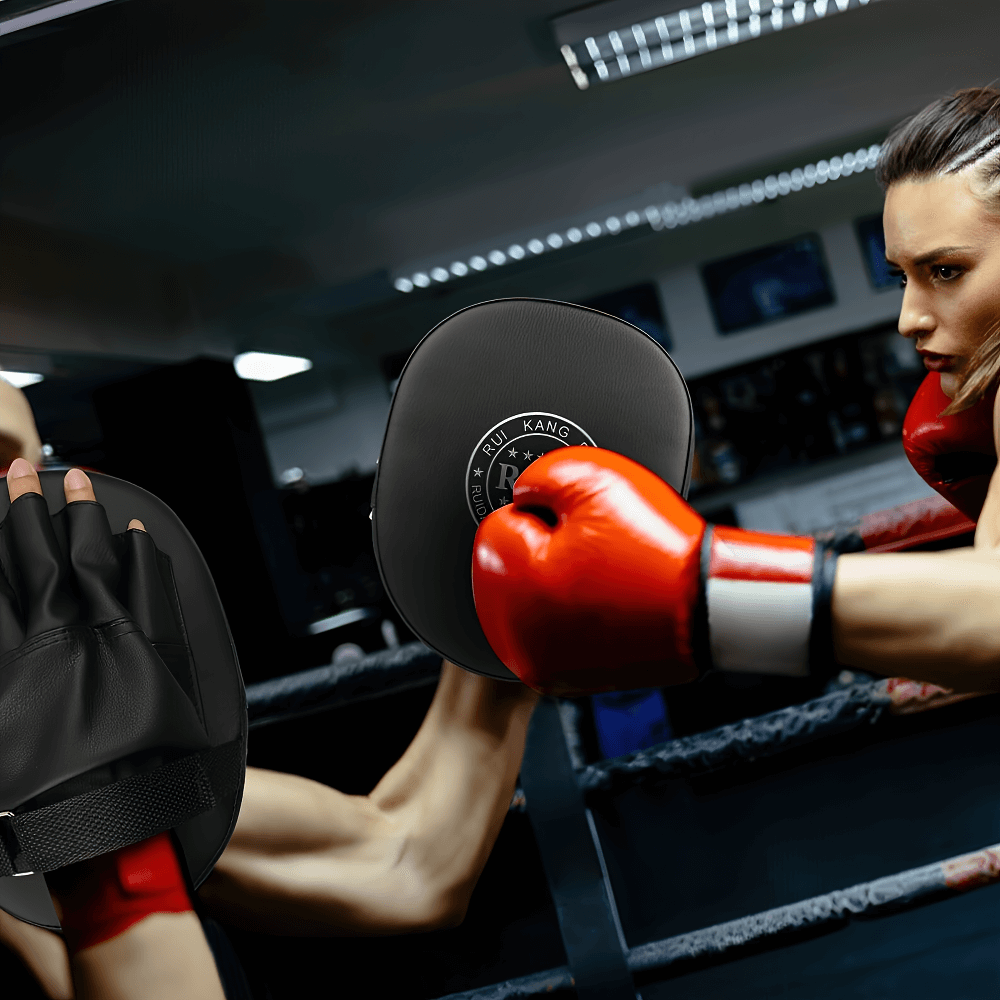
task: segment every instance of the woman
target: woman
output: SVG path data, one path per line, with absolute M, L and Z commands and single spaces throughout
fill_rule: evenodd
M 914 339 L 928 371 L 940 373 L 941 390 L 953 401 L 945 413 L 959 413 L 981 399 L 1000 374 L 1000 91 L 993 88 L 966 89 L 935 102 L 891 131 L 883 146 L 876 175 L 886 194 L 884 218 L 887 263 L 899 275 L 905 295 L 899 321 L 899 333 Z
M 914 340 L 929 374 L 911 408 L 910 425 L 923 418 L 932 440 L 930 450 L 940 453 L 945 445 L 964 455 L 986 452 L 990 463 L 995 463 L 998 421 L 996 394 L 1000 365 L 1000 91 L 989 87 L 963 90 L 936 101 L 892 131 L 883 145 L 876 176 L 887 193 L 883 218 L 887 261 L 900 277 L 904 293 L 898 332 Z M 1000 543 L 1000 501 L 980 496 L 977 505 L 986 499 L 977 535 L 977 547 Z M 911 460 L 928 481 L 955 502 L 954 470 L 947 485 L 911 453 Z

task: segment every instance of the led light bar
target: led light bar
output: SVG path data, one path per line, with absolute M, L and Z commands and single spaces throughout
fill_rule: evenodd
M 313 367 L 312 361 L 306 358 L 258 352 L 246 352 L 235 357 L 233 363 L 237 374 L 241 379 L 270 382 L 309 370 Z
M 673 229 L 840 179 L 875 167 L 881 146 L 873 145 L 855 151 L 725 189 L 700 197 L 649 205 L 608 216 L 602 222 L 596 219 L 510 245 L 505 249 L 496 247 L 474 254 L 466 260 L 459 260 L 395 277 L 394 286 L 399 292 L 409 293 L 417 289 L 460 279 L 472 274 L 598 239 L 647 225 L 654 230 Z
M 40 382 L 44 379 L 43 375 L 38 373 L 1 370 L 0 377 L 16 388 L 22 388 Z
M 32 0 L 6 0 L 0 10 L 0 37 L 17 31 L 83 11 L 113 1 L 111 0 L 45 0 L 45 2 L 32 2 Z
M 575 16 L 555 20 L 553 25 L 562 55 L 577 87 L 583 91 L 593 84 L 610 82 L 669 65 L 700 55 L 873 3 L 878 0 L 714 0 L 631 23 L 579 37 L 580 27 Z M 601 8 L 590 8 L 583 13 L 599 12 Z

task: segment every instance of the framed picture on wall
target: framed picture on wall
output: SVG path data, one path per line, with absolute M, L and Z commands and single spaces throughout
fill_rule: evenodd
M 795 239 L 706 264 L 702 268 L 702 275 L 719 333 L 730 334 L 835 303 L 835 298 L 819 236 L 815 234 L 806 234 Z

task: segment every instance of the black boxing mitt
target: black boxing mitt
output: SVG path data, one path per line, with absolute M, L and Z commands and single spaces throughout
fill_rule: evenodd
M 6 814 L 0 875 L 47 871 L 139 841 L 210 809 L 214 803 L 210 780 L 197 755 L 211 744 L 189 691 L 193 677 L 176 603 L 165 586 L 151 537 L 138 530 L 114 537 L 102 506 L 94 502 L 74 502 L 52 519 L 43 496 L 31 492 L 14 501 L 0 530 L 0 775 L 0 813 Z
M 245 770 L 247 724 L 245 695 L 228 625 L 208 568 L 189 533 L 169 508 L 144 490 L 112 477 L 92 474 L 97 501 L 63 505 L 62 472 L 40 473 L 45 498 L 30 493 L 11 504 L 0 490 L 0 805 L 0 875 L 0 907 L 23 920 L 56 930 L 60 927 L 41 873 L 111 851 L 170 828 L 186 880 L 194 889 L 206 878 L 230 838 L 238 815 Z M 124 530 L 132 517 L 140 518 L 150 533 Z

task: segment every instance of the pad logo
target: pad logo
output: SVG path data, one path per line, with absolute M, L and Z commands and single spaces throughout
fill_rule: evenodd
M 466 473 L 466 496 L 470 511 L 477 524 L 492 511 L 511 502 L 514 483 L 522 471 L 535 460 L 555 448 L 577 445 L 596 446 L 594 439 L 575 423 L 559 415 L 545 412 L 528 412 L 509 417 L 493 426 L 481 439 L 472 453 Z

